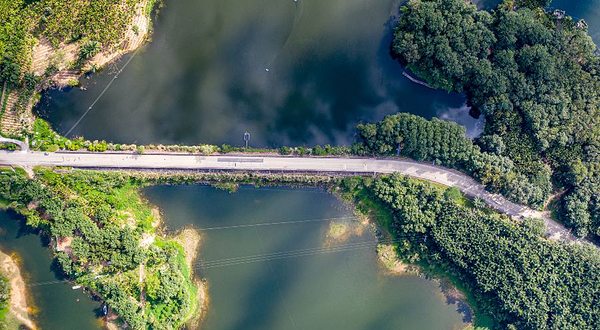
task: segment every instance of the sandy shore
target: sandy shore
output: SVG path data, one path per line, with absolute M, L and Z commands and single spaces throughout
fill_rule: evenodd
M 183 247 L 185 261 L 191 272 L 191 276 L 194 276 L 194 265 L 198 258 L 199 250 L 202 240 L 202 236 L 199 231 L 191 227 L 183 229 L 174 239 Z M 201 321 L 207 310 L 209 301 L 208 296 L 208 286 L 206 282 L 195 278 L 194 283 L 198 291 L 197 294 L 196 299 L 198 306 L 196 310 L 198 314 L 188 321 L 187 325 L 191 329 L 197 329 L 200 325 Z
M 27 297 L 26 286 L 17 263 L 14 258 L 0 251 L 0 272 L 9 279 L 11 290 L 9 313 L 7 316 L 7 323 L 11 324 L 16 322 L 10 318 L 16 319 L 17 326 L 24 326 L 29 329 L 37 329 L 36 325 L 30 317 L 28 312 L 29 310 L 27 302 Z

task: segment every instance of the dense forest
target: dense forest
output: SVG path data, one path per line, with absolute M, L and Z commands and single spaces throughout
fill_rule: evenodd
M 477 207 L 466 206 L 444 188 L 396 174 L 374 180 L 364 180 L 357 184 L 355 180 L 345 180 L 343 186 L 357 196 L 367 194 L 371 199 L 384 205 L 393 217 L 389 227 L 396 239 L 399 253 L 407 261 L 420 263 L 435 269 L 440 269 L 457 279 L 475 299 L 479 314 L 493 317 L 499 329 L 599 329 L 600 324 L 600 256 L 594 246 L 570 245 L 547 241 L 539 235 L 545 231 L 533 218 L 518 223 L 506 216 L 495 213 L 476 203 Z
M 484 115 L 486 122 L 484 133 L 475 141 L 482 151 L 510 159 L 513 164 L 511 178 L 501 189 L 514 191 L 506 195 L 517 202 L 527 201 L 534 207 L 541 207 L 552 192 L 548 187 L 552 184 L 562 197 L 558 206 L 562 220 L 573 227 L 578 236 L 600 235 L 600 56 L 595 45 L 587 33 L 587 24 L 581 20 L 577 22 L 560 10 L 548 12 L 537 6 L 547 5 L 548 1 L 506 1 L 490 12 L 479 10 L 473 5 L 461 0 L 412 0 L 402 7 L 391 50 L 405 66 L 433 87 L 453 91 L 466 91 L 473 116 Z
M 27 224 L 42 231 L 51 237 L 57 246 L 56 257 L 66 276 L 75 283 L 83 285 L 100 295 L 132 329 L 175 329 L 197 314 L 199 305 L 197 299 L 197 288 L 192 282 L 191 269 L 185 264 L 182 247 L 173 240 L 157 236 L 155 232 L 157 218 L 139 196 L 137 190 L 140 186 L 140 182 L 128 176 L 116 173 L 76 172 L 69 174 L 61 174 L 46 170 L 39 170 L 35 179 L 29 179 L 22 174 L 5 171 L 0 174 L 0 198 L 12 202 L 9 206 L 26 217 Z
M 511 159 L 498 153 L 485 152 L 471 140 L 465 136 L 465 128 L 454 123 L 435 118 L 430 121 L 418 116 L 406 113 L 387 116 L 380 123 L 362 125 L 358 126 L 360 141 L 353 146 L 353 152 L 359 155 L 378 154 L 382 155 L 391 154 L 409 157 L 419 161 L 430 161 L 434 163 L 466 172 L 483 183 L 492 191 L 502 193 L 510 199 L 521 204 L 528 204 L 538 208 L 542 206 L 551 190 L 550 179 L 551 169 L 543 163 L 536 164 L 539 168 L 535 177 L 527 176 L 517 171 Z

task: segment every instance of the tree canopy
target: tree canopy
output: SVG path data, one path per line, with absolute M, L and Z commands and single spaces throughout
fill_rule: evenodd
M 397 240 L 400 255 L 411 262 L 423 262 L 434 267 L 438 267 L 457 277 L 474 296 L 481 311 L 493 317 L 503 329 L 600 329 L 600 256 L 594 246 L 570 245 L 548 241 L 540 236 L 539 224 L 531 220 L 517 222 L 503 215 L 462 206 L 455 201 L 446 197 L 443 189 L 430 184 L 396 174 L 389 177 L 380 178 L 366 188 L 375 200 L 381 201 L 393 215 L 391 229 Z
M 392 46 L 392 50 L 403 64 L 431 86 L 451 91 L 466 91 L 472 114 L 486 116 L 485 130 L 476 143 L 485 151 L 509 158 L 514 163 L 515 183 L 524 178 L 548 197 L 551 190 L 545 189 L 551 181 L 571 198 L 560 202 L 564 221 L 574 225 L 579 235 L 584 237 L 589 232 L 598 233 L 598 224 L 593 220 L 575 221 L 574 214 L 584 218 L 597 219 L 596 194 L 584 196 L 598 180 L 598 167 L 600 157 L 600 57 L 583 21 L 575 21 L 561 11 L 547 12 L 539 7 L 548 5 L 547 1 L 506 1 L 490 12 L 479 10 L 473 5 L 461 0 L 412 0 L 402 7 Z M 527 195 L 529 189 L 517 188 L 512 195 Z M 587 175 L 576 183 L 570 178 L 575 175 Z M 536 197 L 530 204 L 539 207 L 541 201 Z M 548 165 L 553 170 L 548 176 Z

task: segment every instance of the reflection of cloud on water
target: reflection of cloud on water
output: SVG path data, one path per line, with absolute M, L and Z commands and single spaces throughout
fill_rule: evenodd
M 465 104 L 458 108 L 448 108 L 438 109 L 436 117 L 445 120 L 454 122 L 462 126 L 466 126 L 466 136 L 470 138 L 474 138 L 478 136 L 482 133 L 483 129 L 484 121 L 482 116 L 478 119 L 473 118 L 469 114 L 470 107 Z

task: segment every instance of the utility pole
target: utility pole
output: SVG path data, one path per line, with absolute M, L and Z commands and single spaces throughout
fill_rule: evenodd
M 244 134 L 245 148 L 248 149 L 250 137 L 250 133 L 248 133 L 247 130 Z

